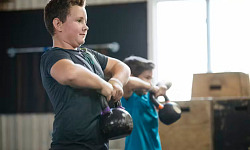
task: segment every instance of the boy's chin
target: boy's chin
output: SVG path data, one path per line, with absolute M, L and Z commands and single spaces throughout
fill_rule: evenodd
M 149 92 L 147 90 L 137 89 L 133 91 L 135 92 L 135 93 L 140 96 L 145 95 Z

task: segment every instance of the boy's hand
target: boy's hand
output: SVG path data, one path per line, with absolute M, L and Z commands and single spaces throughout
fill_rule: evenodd
M 104 82 L 104 83 L 101 90 L 100 89 L 100 94 L 104 95 L 107 99 L 108 102 L 111 98 L 113 92 L 113 88 L 112 84 L 111 84 L 108 82 Z
M 157 98 L 159 96 L 164 96 L 165 95 L 168 88 L 165 86 L 158 86 L 159 89 L 155 92 L 155 97 Z
M 121 82 L 117 79 L 113 78 L 112 78 L 108 81 L 113 87 L 112 98 L 115 102 L 121 99 L 124 93 L 123 90 L 123 86 Z
M 159 87 L 157 86 L 155 86 L 151 84 L 151 88 L 148 90 L 151 91 L 153 93 L 157 93 L 159 91 Z

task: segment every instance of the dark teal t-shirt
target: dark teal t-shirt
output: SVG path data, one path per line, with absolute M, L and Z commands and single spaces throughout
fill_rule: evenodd
M 125 150 L 161 150 L 160 135 L 159 137 L 158 128 L 158 114 L 152 102 L 150 101 L 149 97 L 149 93 L 145 95 L 140 96 L 135 93 L 133 93 L 131 97 L 127 100 L 124 98 L 121 99 L 122 105 L 125 109 L 129 112 L 133 119 L 133 128 L 132 133 L 128 136 L 126 137 L 125 144 Z
M 52 48 L 44 53 L 41 58 L 40 67 L 41 76 L 43 85 L 49 97 L 53 107 L 55 115 L 55 119 L 53 124 L 53 128 L 51 148 L 54 149 L 90 149 L 96 150 L 101 149 L 105 150 L 109 148 L 108 147 L 107 140 L 101 135 L 99 127 L 99 121 L 101 110 L 100 95 L 94 90 L 86 88 L 84 89 L 76 89 L 66 85 L 62 85 L 57 82 L 50 74 L 50 70 L 53 65 L 58 61 L 62 59 L 68 59 L 87 68 L 93 72 L 97 73 L 95 68 L 85 56 L 84 51 L 80 50 L 70 50 L 58 48 Z M 100 64 L 103 71 L 106 66 L 108 58 L 106 56 L 92 50 L 89 50 L 95 57 Z M 88 63 L 86 66 L 86 62 Z

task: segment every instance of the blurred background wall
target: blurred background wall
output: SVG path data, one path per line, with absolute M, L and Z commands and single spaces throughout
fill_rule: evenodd
M 1 22 L 0 25 L 0 57 L 1 61 L 0 66 L 1 91 L 0 98 L 1 103 L 0 108 L 0 113 L 14 113 L 37 112 L 53 112 L 51 105 L 41 83 L 39 64 L 41 53 L 30 53 L 18 54 L 13 57 L 9 57 L 7 53 L 7 49 L 12 48 L 46 47 L 52 46 L 52 38 L 46 30 L 43 20 L 43 12 L 42 8 L 34 9 L 31 5 L 30 8 L 34 10 L 28 10 L 28 3 L 22 2 L 20 6 L 7 9 L 9 10 L 3 9 L 0 13 Z M 122 60 L 129 55 L 138 55 L 143 57 L 147 57 L 147 19 L 146 2 L 120 3 L 113 3 L 109 5 L 97 5 L 93 4 L 100 4 L 91 2 L 86 8 L 88 15 L 88 22 L 89 30 L 85 44 L 98 44 L 116 42 L 121 46 L 118 52 L 105 52 L 106 55 Z M 17 5 L 21 2 L 17 1 Z M 113 1 L 109 1 L 110 4 Z
M 117 42 L 120 47 L 118 52 L 100 50 L 100 52 L 112 57 L 122 60 L 129 55 L 136 55 L 154 60 L 159 67 L 158 78 L 171 79 L 173 85 L 167 93 L 169 97 L 182 102 L 177 102 L 182 108 L 182 116 L 180 120 L 168 127 L 160 122 L 159 128 L 163 150 L 244 150 L 250 150 L 250 97 L 248 52 L 249 48 L 249 9 L 250 3 L 246 0 L 199 0 L 195 1 L 165 0 L 87 0 L 88 23 L 89 29 L 85 45 Z M 53 110 L 41 83 L 39 67 L 41 52 L 16 54 L 13 58 L 6 53 L 9 48 L 52 47 L 52 40 L 44 25 L 43 18 L 43 8 L 48 0 L 0 0 L 0 80 L 0 150 L 19 150 L 48 149 L 51 138 L 53 115 Z M 124 149 L 124 139 L 110 142 L 110 149 Z M 207 60 L 210 38 L 209 14 L 211 14 L 211 33 L 211 49 L 212 63 Z M 211 63 L 213 72 L 209 68 L 206 73 L 207 62 Z M 210 2 L 213 2 L 211 13 L 209 11 Z M 157 22 L 156 14 L 157 13 L 160 21 Z M 244 74 L 237 72 L 243 70 Z M 159 10 L 155 10 L 157 4 Z M 162 34 L 158 38 L 157 34 Z M 212 73 L 221 71 L 222 73 Z

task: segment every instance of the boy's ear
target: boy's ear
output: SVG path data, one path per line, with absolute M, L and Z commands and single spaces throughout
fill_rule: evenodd
M 62 20 L 61 22 L 59 18 L 54 18 L 53 21 L 53 25 L 55 29 L 56 30 L 60 32 L 62 31 L 62 23 L 63 25 Z

